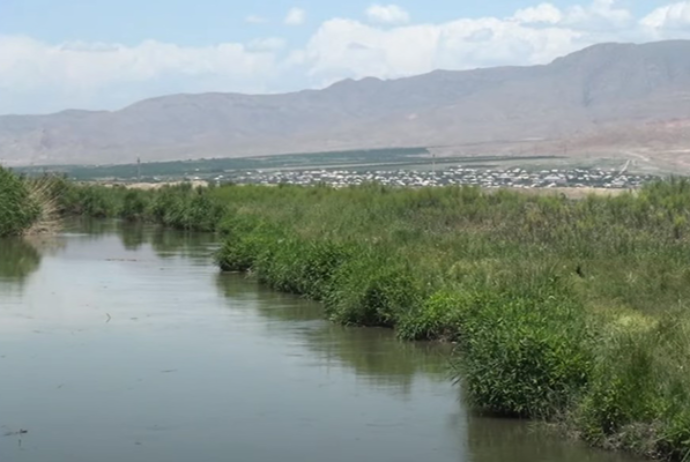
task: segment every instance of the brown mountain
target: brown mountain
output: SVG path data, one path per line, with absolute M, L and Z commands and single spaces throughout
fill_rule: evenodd
M 582 152 L 626 150 L 645 156 L 681 154 L 690 141 L 690 41 L 666 41 L 640 45 L 626 44 L 598 44 L 541 66 L 492 68 L 466 71 L 435 71 L 425 75 L 386 81 L 373 78 L 342 81 L 322 90 L 309 90 L 277 95 L 249 95 L 212 93 L 196 95 L 175 95 L 145 100 L 115 112 L 67 111 L 46 116 L 0 116 L 0 162 L 13 164 L 96 163 L 133 162 L 138 156 L 147 161 L 210 157 L 229 157 L 275 153 L 392 146 L 442 146 L 444 151 L 485 152 L 490 149 L 514 152 L 525 142 L 549 151 L 563 145 L 572 156 Z

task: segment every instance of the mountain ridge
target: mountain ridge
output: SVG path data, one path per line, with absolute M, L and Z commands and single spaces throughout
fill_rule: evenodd
M 9 165 L 75 163 L 125 163 L 137 160 L 156 161 L 209 157 L 234 157 L 299 152 L 414 146 L 456 146 L 456 150 L 471 153 L 473 144 L 507 152 L 526 139 L 570 143 L 570 155 L 576 155 L 585 147 L 591 152 L 594 139 L 603 151 L 639 150 L 657 152 L 662 160 L 669 149 L 686 145 L 687 126 L 666 122 L 690 120 L 690 40 L 674 40 L 641 44 L 606 43 L 594 45 L 541 65 L 482 68 L 461 71 L 435 70 L 430 73 L 389 80 L 367 77 L 357 80 L 345 79 L 322 89 L 263 95 L 212 92 L 161 96 L 142 100 L 115 111 L 90 111 L 70 109 L 53 114 L 0 116 L 0 161 Z M 631 136 L 629 144 L 619 136 L 620 130 L 645 132 L 645 136 Z

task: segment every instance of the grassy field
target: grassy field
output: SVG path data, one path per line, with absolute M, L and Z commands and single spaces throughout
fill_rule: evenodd
M 376 185 L 342 188 L 282 186 L 168 187 L 152 190 L 76 186 L 63 181 L 55 185 L 62 213 L 151 221 L 179 229 L 217 231 L 225 242 L 217 257 L 222 270 L 245 272 L 277 290 L 299 294 L 322 302 L 327 316 L 337 323 L 394 328 L 404 340 L 440 340 L 456 342 L 464 392 L 476 408 L 500 415 L 545 419 L 598 446 L 625 449 L 660 459 L 683 460 L 690 451 L 690 377 L 687 371 L 690 347 L 690 182 L 683 180 L 658 181 L 634 193 L 568 199 L 563 195 L 530 195 L 507 191 L 486 192 L 470 187 L 391 189 Z

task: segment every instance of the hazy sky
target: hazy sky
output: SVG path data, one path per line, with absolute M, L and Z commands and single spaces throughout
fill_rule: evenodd
M 600 41 L 645 41 L 690 37 L 690 0 L 669 3 L 664 0 L 597 0 L 587 3 L 563 0 L 540 3 L 533 0 L 401 0 L 394 3 L 374 3 L 358 0 L 255 0 L 250 2 L 231 0 L 0 0 L 0 113 L 44 113 L 69 108 L 116 109 L 143 98 L 177 92 L 231 91 L 261 93 L 323 87 L 339 79 L 372 76 L 392 78 L 427 72 L 436 68 L 463 69 L 496 65 L 545 63 L 556 57 Z

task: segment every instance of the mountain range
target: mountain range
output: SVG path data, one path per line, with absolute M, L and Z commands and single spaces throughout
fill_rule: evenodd
M 552 152 L 574 156 L 624 152 L 643 161 L 673 162 L 690 167 L 690 52 L 690 41 L 677 40 L 640 44 L 598 44 L 538 66 L 489 68 L 463 71 L 437 70 L 427 74 L 391 80 L 372 78 L 340 81 L 324 89 L 269 95 L 250 95 L 230 93 L 182 94 L 147 99 L 117 111 L 68 110 L 50 115 L 0 115 L 0 163 L 13 165 L 34 164 L 77 164 L 128 163 L 140 158 L 145 162 L 212 157 L 235 157 L 287 153 L 372 148 L 422 146 L 453 154 Z

